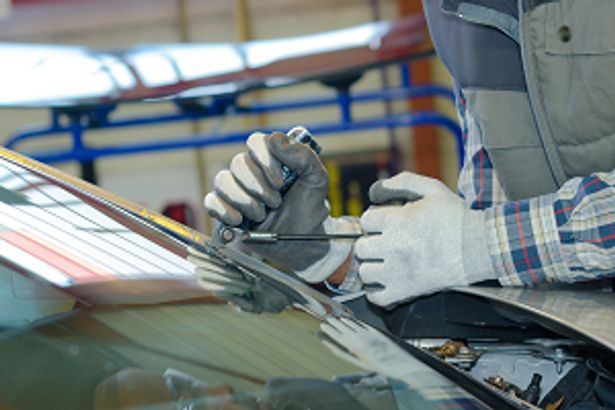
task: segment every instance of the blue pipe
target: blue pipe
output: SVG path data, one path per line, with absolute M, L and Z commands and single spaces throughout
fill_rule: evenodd
M 352 123 L 353 119 L 352 116 L 351 103 L 351 99 L 348 91 L 343 90 L 338 92 L 338 101 L 340 112 L 340 120 L 342 124 L 346 125 Z
M 129 144 L 97 148 L 84 148 L 68 151 L 57 151 L 41 153 L 34 152 L 26 154 L 42 162 L 51 163 L 73 160 L 80 161 L 90 161 L 102 157 L 117 156 L 147 152 L 173 150 L 189 148 L 200 148 L 209 146 L 243 142 L 248 136 L 248 131 L 237 131 L 214 136 L 199 135 L 164 141 L 159 141 L 151 143 Z M 434 125 L 442 127 L 450 132 L 457 141 L 457 154 L 461 165 L 463 157 L 463 148 L 461 130 L 456 122 L 436 112 L 421 112 L 417 113 L 397 115 L 386 118 L 380 118 L 357 120 L 347 124 L 333 123 L 325 123 L 306 125 L 314 134 L 319 135 L 367 130 L 389 127 L 401 127 Z M 264 129 L 263 132 L 273 132 L 273 129 Z
M 411 83 L 411 69 L 409 63 L 404 63 L 399 65 L 400 75 L 402 87 L 410 89 L 412 84 Z
M 439 96 L 447 98 L 454 102 L 455 98 L 454 93 L 449 88 L 435 85 L 415 86 L 411 89 L 397 88 L 386 90 L 355 92 L 348 95 L 348 103 L 364 103 L 374 101 L 419 98 L 429 96 Z M 270 103 L 256 103 L 243 107 L 236 107 L 234 115 L 249 115 L 288 110 L 320 107 L 324 105 L 333 105 L 341 103 L 338 96 L 328 96 Z M 83 130 L 98 129 L 110 129 L 126 127 L 153 125 L 184 121 L 204 119 L 219 116 L 218 114 L 200 113 L 202 114 L 181 112 L 180 113 L 162 114 L 145 117 L 138 117 L 108 121 L 100 127 L 83 126 Z M 20 132 L 10 137 L 4 144 L 7 148 L 14 149 L 17 144 L 22 141 L 71 132 L 71 128 L 60 124 L 56 113 L 52 120 L 51 126 L 44 128 L 37 128 Z

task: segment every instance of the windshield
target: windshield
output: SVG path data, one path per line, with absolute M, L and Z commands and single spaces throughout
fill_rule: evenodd
M 102 194 L 41 165 L 11 156 L 0 156 L 0 360 L 4 369 L 0 374 L 0 408 L 19 409 L 207 409 L 211 408 L 262 409 L 350 408 L 355 409 L 436 408 L 483 408 L 479 402 L 459 387 L 409 355 L 381 333 L 355 331 L 342 338 L 334 328 L 323 328 L 319 319 L 350 314 L 327 297 L 262 262 L 224 247 L 218 247 L 179 227 Z M 396 366 L 379 367 L 372 359 L 369 347 L 375 345 L 387 347 L 404 371 L 388 372 Z

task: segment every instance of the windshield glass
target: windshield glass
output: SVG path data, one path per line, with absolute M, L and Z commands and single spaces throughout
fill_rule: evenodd
M 16 161 L 0 155 L 0 360 L 5 370 L 0 373 L 0 408 L 17 409 L 59 408 L 64 409 L 207 409 L 211 408 L 258 409 L 358 408 L 367 409 L 481 407 L 480 403 L 454 384 L 408 354 L 381 333 L 364 332 L 358 327 L 348 334 L 321 327 L 319 319 L 348 314 L 343 307 L 274 268 L 229 249 L 194 240 L 184 235 L 181 227 L 146 220 L 141 212 L 90 191 L 40 164 Z M 403 371 L 390 372 L 395 366 L 378 367 L 372 355 L 389 350 Z M 386 349 L 375 352 L 368 348 L 375 344 Z
M 9 262 L 24 266 L 35 265 L 45 266 L 45 269 L 29 269 L 34 275 L 41 275 L 52 284 L 62 287 L 108 280 L 112 278 L 127 279 L 135 278 L 184 277 L 193 275 L 193 268 L 185 259 L 171 252 L 145 235 L 140 235 L 107 214 L 94 203 L 76 195 L 39 176 L 33 174 L 14 164 L 3 162 L 0 166 L 0 192 L 3 230 L 0 234 L 0 246 L 11 250 L 5 254 Z M 26 258 L 23 252 L 28 252 L 34 258 Z

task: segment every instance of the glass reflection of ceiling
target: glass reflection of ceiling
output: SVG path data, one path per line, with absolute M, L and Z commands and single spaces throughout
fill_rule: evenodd
M 0 45 L 0 100 L 0 105 L 11 106 L 65 106 L 96 103 L 110 99 L 156 99 L 171 96 L 185 98 L 181 93 L 191 91 L 190 97 L 197 93 L 192 87 L 232 85 L 241 89 L 245 82 L 252 84 L 251 70 L 259 70 L 281 61 L 362 47 L 377 49 L 381 46 L 380 41 L 392 27 L 390 22 L 378 22 L 345 29 L 297 37 L 239 43 L 175 44 L 157 44 L 138 46 L 132 49 L 115 52 L 101 52 L 78 46 L 19 44 L 4 43 Z M 228 89 L 206 88 L 197 90 L 204 95 L 215 95 L 218 91 L 226 95 Z M 289 79 L 303 74 L 299 67 L 299 72 L 288 72 Z
M 87 99 L 119 96 L 120 92 L 134 89 L 140 81 L 145 87 L 154 88 L 175 85 L 181 82 L 240 72 L 245 69 L 244 61 L 237 46 L 230 44 L 144 46 L 130 51 L 122 58 L 108 53 L 92 52 L 82 47 L 9 44 L 1 44 L 0 49 L 0 61 L 11 63 L 0 65 L 0 105 L 72 104 Z
M 211 45 L 178 46 L 168 47 L 165 52 L 170 57 L 175 61 L 181 76 L 183 80 L 188 81 L 211 76 L 222 75 L 242 71 L 245 67 L 241 55 L 236 46 L 228 44 L 209 44 Z
M 383 22 L 372 24 L 366 24 L 352 28 L 293 38 L 261 41 L 255 41 L 246 45 L 246 53 L 248 65 L 252 68 L 258 68 L 278 61 L 307 55 L 331 52 L 356 47 L 363 47 L 376 37 L 374 36 L 389 27 L 389 23 Z
M 185 260 L 124 226 L 69 192 L 9 162 L 0 161 L 0 248 L 2 257 L 60 286 L 120 279 L 151 279 L 184 276 L 193 276 L 193 267 Z
M 34 104 L 38 102 L 56 102 L 69 101 L 73 99 L 87 98 L 111 95 L 119 85 L 126 85 L 126 78 L 121 76 L 117 80 L 113 78 L 113 73 L 118 71 L 117 66 L 112 66 L 113 70 L 107 68 L 99 58 L 89 53 L 86 48 L 76 47 L 20 45 L 5 44 L 0 47 L 0 61 L 4 62 L 0 67 L 0 104 Z

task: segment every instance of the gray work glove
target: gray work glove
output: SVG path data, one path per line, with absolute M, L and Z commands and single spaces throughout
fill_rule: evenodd
M 404 172 L 394 177 L 376 182 L 370 189 L 370 200 L 377 204 L 393 201 L 409 201 L 402 205 L 389 205 L 369 208 L 361 217 L 361 225 L 365 232 L 378 234 L 360 238 L 355 245 L 355 254 L 362 262 L 359 268 L 359 274 L 364 284 L 380 285 L 381 289 L 367 292 L 367 299 L 378 305 L 385 306 L 435 292 L 450 287 L 467 285 L 484 280 L 496 278 L 489 252 L 483 211 L 474 211 L 467 208 L 462 199 L 453 193 L 440 181 L 408 172 Z
M 207 194 L 204 200 L 205 207 L 211 216 L 230 226 L 238 226 L 244 217 L 259 223 L 255 230 L 280 233 L 321 234 L 327 232 L 356 232 L 359 228 L 357 223 L 349 219 L 334 219 L 329 216 L 329 208 L 326 198 L 328 191 L 328 174 L 319 158 L 308 146 L 295 142 L 285 134 L 275 133 L 269 135 L 254 133 L 247 140 L 248 152 L 237 154 L 231 161 L 230 170 L 223 170 L 216 175 L 214 183 L 215 191 Z M 247 244 L 235 243 L 241 250 L 250 250 L 271 261 L 294 271 L 306 281 L 313 283 L 325 280 L 347 259 L 352 247 L 352 240 L 339 240 L 334 242 L 279 242 L 275 244 Z M 284 182 L 281 167 L 282 163 L 300 175 L 282 198 L 279 191 Z

